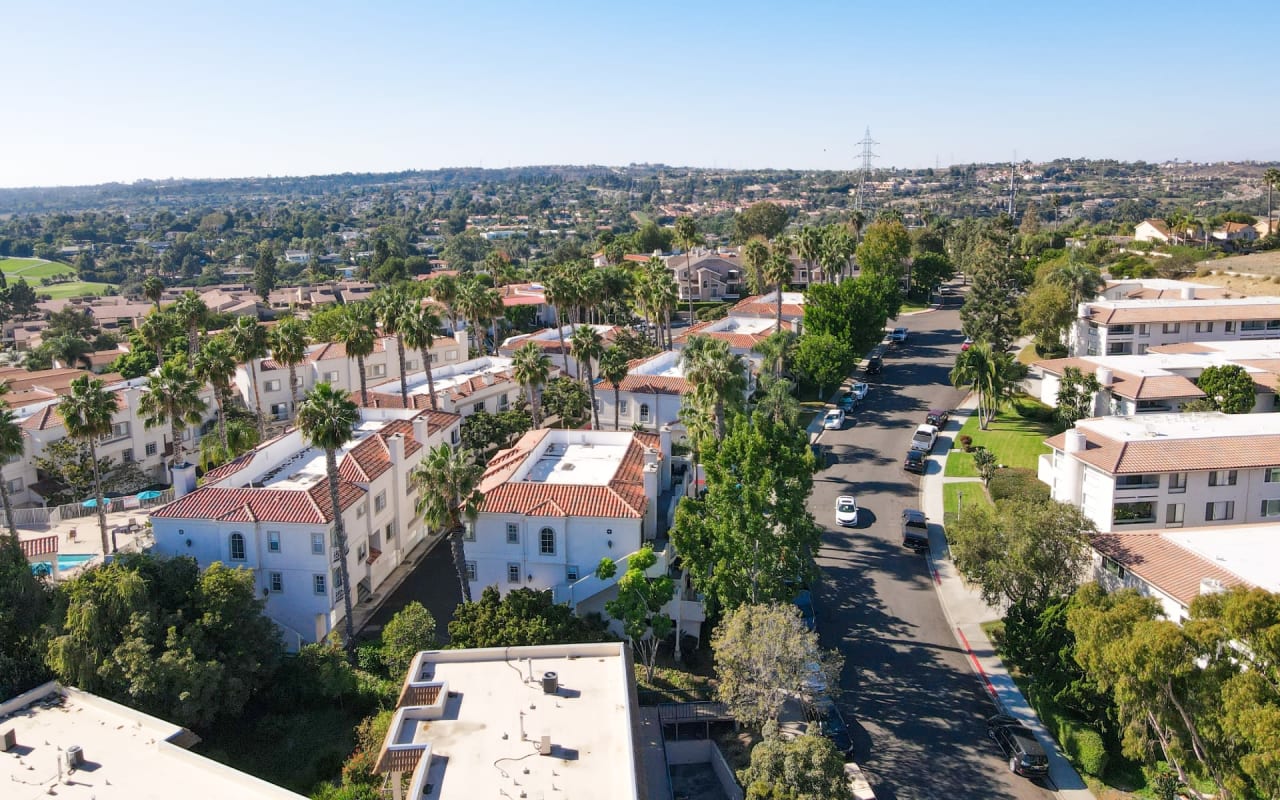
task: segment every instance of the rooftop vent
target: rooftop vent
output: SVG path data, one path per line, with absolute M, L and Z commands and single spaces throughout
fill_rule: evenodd
M 544 694 L 553 694 L 557 693 L 559 687 L 558 678 L 558 673 L 554 671 L 547 671 L 543 673 L 541 681 L 542 687 Z
M 575 464 L 571 462 L 562 462 L 558 468 L 562 471 L 571 471 L 575 468 Z
M 537 751 L 539 755 L 546 756 L 551 756 L 553 748 L 550 735 L 542 735 L 537 745 Z

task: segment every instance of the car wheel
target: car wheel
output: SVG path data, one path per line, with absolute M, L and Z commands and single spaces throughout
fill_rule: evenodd
M 1018 763 L 1016 757 L 1011 757 L 1008 764 L 1010 772 L 1016 774 L 1018 771 L 1017 767 Z

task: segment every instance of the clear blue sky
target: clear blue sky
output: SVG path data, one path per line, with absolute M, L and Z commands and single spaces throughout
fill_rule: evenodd
M 1056 157 L 1109 157 L 1127 160 L 1280 160 L 1280 96 L 1270 54 L 1280 36 L 1280 15 L 1263 3 L 1224 10 L 1203 3 L 1118 1 L 918 2 L 695 0 L 624 3 L 615 0 L 334 2 L 223 1 L 198 3 L 17 0 L 4 11 L 0 186 L 73 184 L 144 178 L 289 175 L 462 166 L 655 162 L 691 166 L 849 168 L 856 164 L 856 142 L 870 125 L 882 166 L 911 166 Z

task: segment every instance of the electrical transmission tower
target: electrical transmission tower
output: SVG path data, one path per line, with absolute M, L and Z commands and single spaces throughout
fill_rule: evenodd
M 865 200 L 867 184 L 871 169 L 871 162 L 873 158 L 878 158 L 878 155 L 872 152 L 871 147 L 880 143 L 871 138 L 868 125 L 865 132 L 864 138 L 857 143 L 861 148 L 859 155 L 861 162 L 857 191 L 855 198 L 855 210 L 862 211 L 870 207 Z

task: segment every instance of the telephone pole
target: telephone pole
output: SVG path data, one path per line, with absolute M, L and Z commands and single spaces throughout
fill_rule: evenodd
M 879 156 L 872 152 L 871 147 L 880 143 L 871 138 L 868 125 L 865 132 L 864 138 L 857 143 L 861 148 L 859 155 L 861 162 L 854 209 L 862 212 L 870 206 L 865 200 L 867 184 L 871 169 L 871 160 Z

